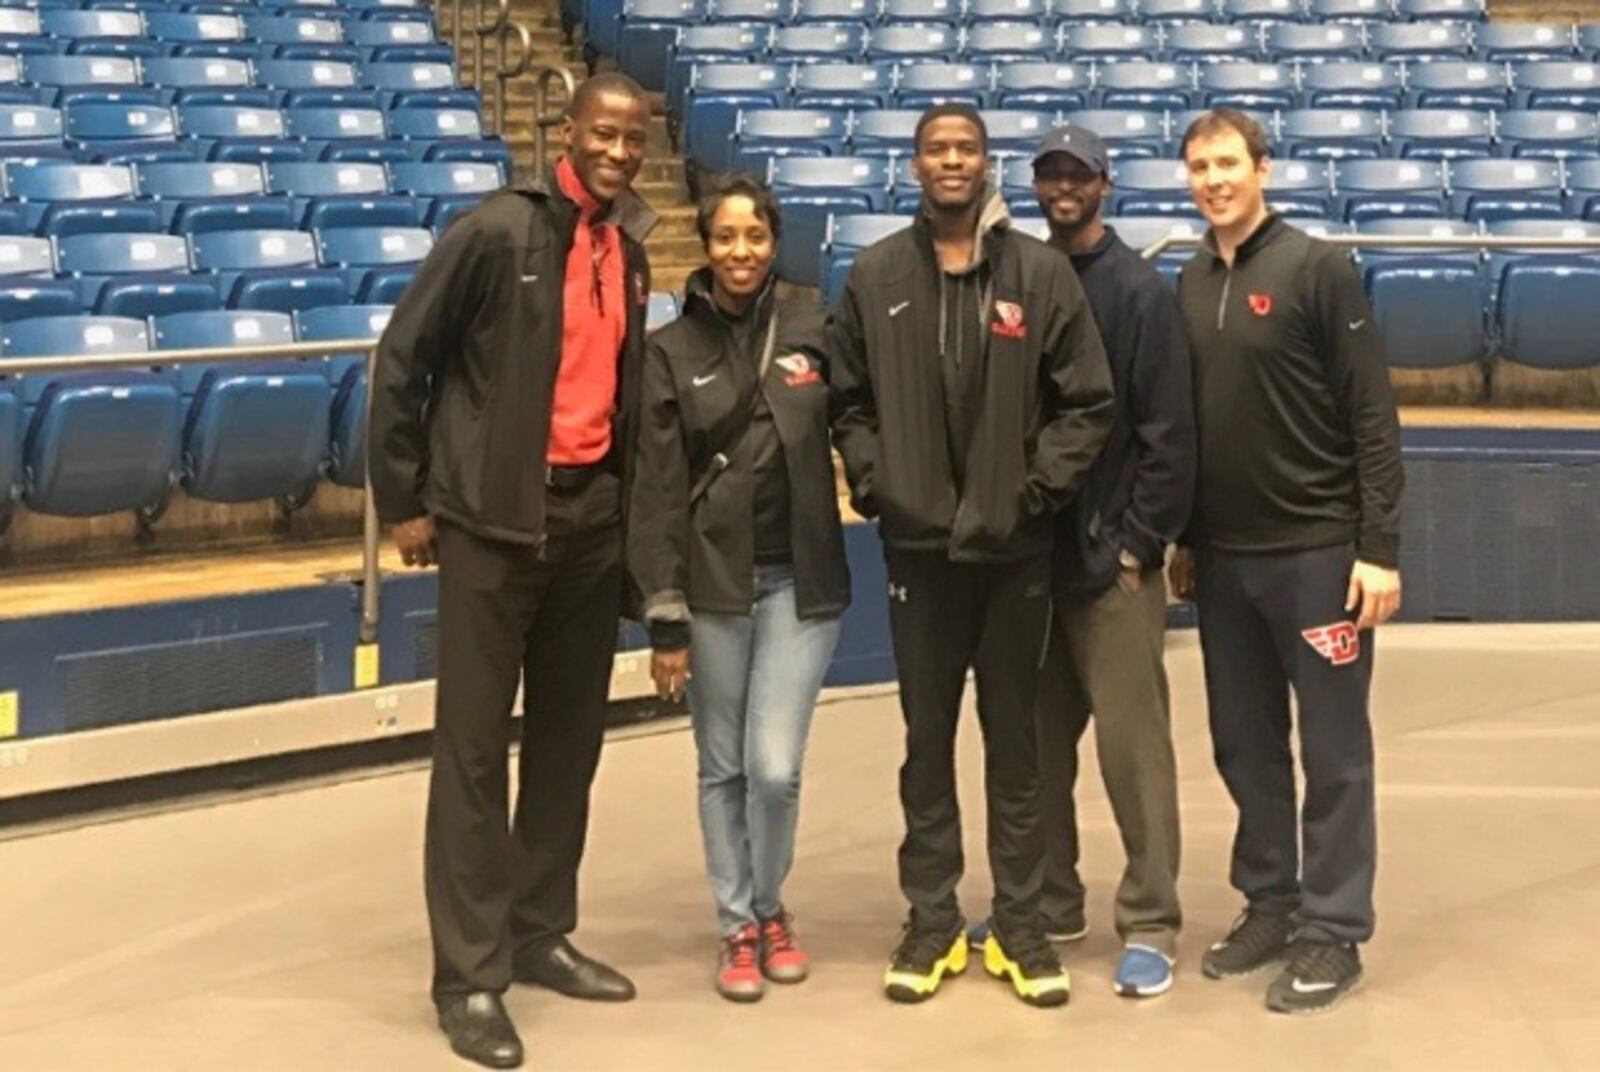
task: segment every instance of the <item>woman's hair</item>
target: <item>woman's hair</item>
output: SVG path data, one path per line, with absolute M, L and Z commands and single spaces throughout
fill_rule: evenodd
M 764 183 L 749 174 L 737 173 L 723 179 L 700 199 L 696 220 L 697 231 L 704 246 L 709 244 L 712 221 L 724 202 L 731 197 L 746 197 L 753 203 L 756 216 L 771 230 L 774 243 L 781 237 L 781 216 L 779 203 L 776 197 Z

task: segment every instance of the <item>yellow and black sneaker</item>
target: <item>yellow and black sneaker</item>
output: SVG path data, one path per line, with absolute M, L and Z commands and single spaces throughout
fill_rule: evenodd
M 902 1003 L 919 1003 L 935 995 L 945 976 L 958 976 L 967 969 L 969 954 L 964 925 L 959 925 L 949 932 L 919 930 L 907 922 L 884 979 L 885 992 L 890 999 Z
M 989 975 L 999 980 L 1009 981 L 1016 994 L 1026 1003 L 1039 1007 L 1054 1007 L 1066 1004 L 1070 996 L 1070 977 L 1052 946 L 1041 935 L 1036 941 L 1014 944 L 1014 953 L 1008 951 L 1002 943 L 995 929 L 991 928 L 983 947 L 984 966 Z

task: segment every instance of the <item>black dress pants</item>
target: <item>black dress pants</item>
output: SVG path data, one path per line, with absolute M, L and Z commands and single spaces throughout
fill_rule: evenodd
M 1004 564 L 954 563 L 943 553 L 886 548 L 893 643 L 907 736 L 899 787 L 907 831 L 899 853 L 900 882 L 916 929 L 949 933 L 963 921 L 955 892 L 964 868 L 954 758 L 959 713 L 968 669 L 975 669 L 978 716 L 984 742 L 989 864 L 994 884 L 992 915 L 1006 936 L 1038 936 L 1043 844 L 1038 818 L 1039 779 L 1034 715 L 1035 695 L 1051 614 L 1049 562 L 1044 558 Z
M 571 932 L 576 924 L 577 872 L 585 844 L 590 788 L 600 754 L 611 665 L 616 643 L 622 571 L 619 480 L 602 472 L 576 492 L 549 492 L 546 542 L 543 548 L 484 539 L 450 523 L 439 523 L 439 670 L 433 762 L 426 824 L 425 883 L 435 962 L 432 990 L 435 1000 L 473 991 L 503 992 L 510 985 L 517 956 Z M 508 731 L 519 680 L 524 684 L 524 720 L 516 806 L 508 821 Z

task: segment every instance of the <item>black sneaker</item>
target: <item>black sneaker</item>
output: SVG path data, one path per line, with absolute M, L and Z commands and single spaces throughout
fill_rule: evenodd
M 1288 965 L 1267 990 L 1266 1003 L 1268 1010 L 1283 1013 L 1310 1013 L 1329 1009 L 1359 984 L 1363 973 L 1358 951 L 1353 944 L 1300 940 L 1293 945 Z
M 1287 954 L 1294 927 L 1289 915 L 1247 908 L 1224 939 L 1212 945 L 1202 956 L 1201 966 L 1204 976 L 1215 979 L 1246 975 L 1281 959 Z
M 903 929 L 900 941 L 894 952 L 884 980 L 885 992 L 890 999 L 902 1003 L 915 1003 L 927 1000 L 936 993 L 945 977 L 961 975 L 967 968 L 969 953 L 964 924 L 959 924 L 950 932 L 937 932 L 916 929 L 908 922 Z

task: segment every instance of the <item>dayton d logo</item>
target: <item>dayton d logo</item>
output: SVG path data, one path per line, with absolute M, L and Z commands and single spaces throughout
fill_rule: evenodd
M 1026 334 L 1023 310 L 1019 304 L 1005 301 L 995 301 L 994 307 L 997 318 L 992 325 L 993 334 L 1009 338 L 1023 338 Z
M 1360 645 L 1359 634 L 1354 624 L 1349 622 L 1339 622 L 1332 625 L 1304 630 L 1301 635 L 1317 652 L 1335 666 L 1349 665 L 1360 658 Z
M 1271 294 L 1257 293 L 1248 294 L 1248 303 L 1251 310 L 1257 317 L 1265 317 L 1269 315 L 1273 304 L 1273 300 Z

